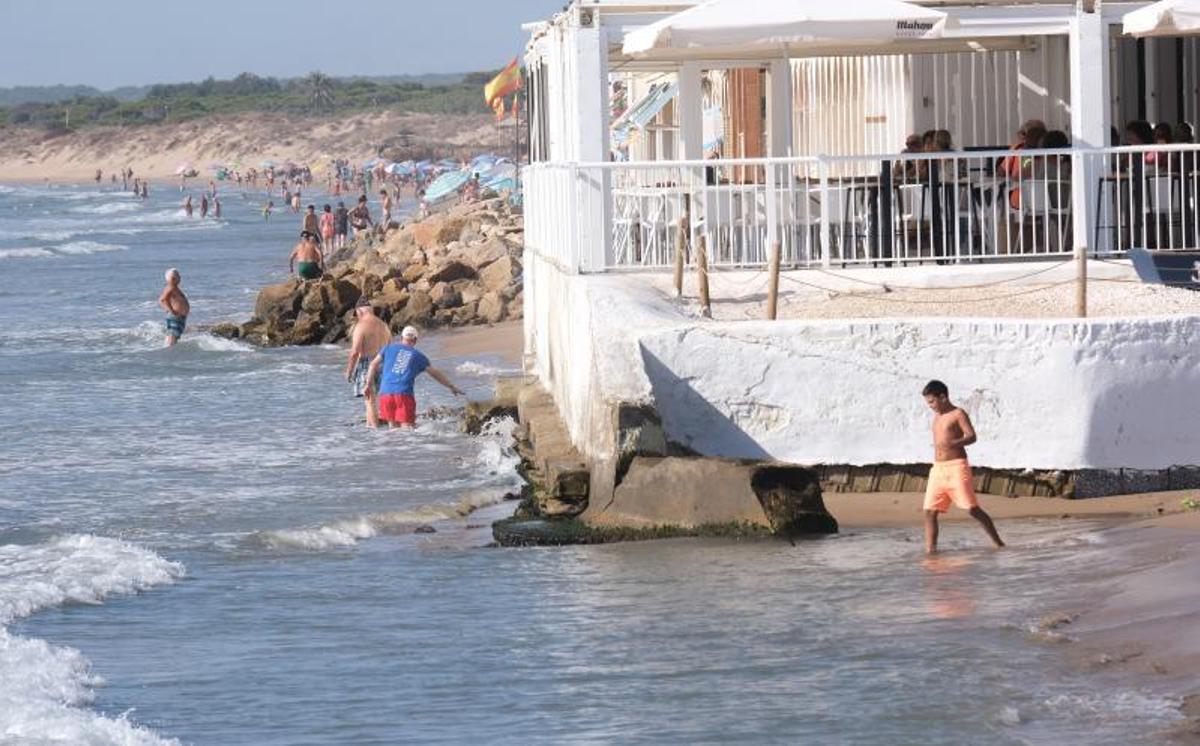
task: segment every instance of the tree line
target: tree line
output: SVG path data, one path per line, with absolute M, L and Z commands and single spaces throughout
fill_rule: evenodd
M 346 113 L 384 108 L 419 113 L 478 113 L 488 111 L 479 90 L 497 71 L 466 74 L 444 83 L 428 84 L 409 79 L 334 78 L 316 71 L 304 77 L 284 80 L 244 73 L 227 80 L 208 78 L 203 81 L 149 86 L 138 100 L 122 100 L 111 94 L 80 94 L 59 101 L 32 101 L 0 107 L 0 126 L 33 126 L 59 131 L 99 125 L 132 125 L 177 122 L 218 114 L 269 112 L 303 115 L 310 114 Z

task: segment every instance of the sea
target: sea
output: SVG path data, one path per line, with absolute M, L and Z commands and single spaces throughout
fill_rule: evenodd
M 343 379 L 343 348 L 260 349 L 205 333 L 205 325 L 248 318 L 260 286 L 283 280 L 300 217 L 283 211 L 262 220 L 263 193 L 220 185 L 222 218 L 185 217 L 178 187 L 158 182 L 145 202 L 107 185 L 0 185 L 0 744 L 784 743 L 789 744 L 1130 744 L 1159 742 L 1179 703 L 1139 681 L 1082 669 L 1065 654 L 1061 635 L 1037 627 L 1044 613 L 1084 602 L 1121 563 L 1100 524 L 1035 521 L 1001 523 L 1010 551 L 989 551 L 977 527 L 950 523 L 943 531 L 944 556 L 924 560 L 914 529 L 849 529 L 834 537 L 795 542 L 688 539 L 585 547 L 508 549 L 491 547 L 489 523 L 514 509 L 504 496 L 519 486 L 508 421 L 478 437 L 460 434 L 453 399 L 427 380 L 418 387 L 422 420 L 414 432 L 368 431 Z M 514 372 L 501 356 L 450 356 L 434 334 L 424 342 L 429 355 L 474 397 L 486 397 L 496 376 Z M 178 267 L 194 310 L 181 344 L 167 350 L 157 300 L 168 267 Z

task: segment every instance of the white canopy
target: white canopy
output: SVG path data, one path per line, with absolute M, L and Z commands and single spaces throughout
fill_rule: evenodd
M 1155 36 L 1175 36 L 1200 34 L 1200 0 L 1161 0 L 1148 6 L 1126 14 L 1123 19 L 1124 34 L 1140 37 Z
M 658 56 L 676 56 L 689 50 L 719 56 L 743 54 L 748 57 L 783 53 L 800 46 L 888 45 L 941 38 L 948 23 L 953 24 L 946 13 L 899 0 L 709 0 L 699 5 L 626 34 L 622 52 L 633 57 Z

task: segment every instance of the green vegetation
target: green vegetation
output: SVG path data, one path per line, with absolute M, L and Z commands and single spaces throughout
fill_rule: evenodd
M 99 125 L 130 125 L 185 121 L 210 115 L 261 112 L 295 115 L 339 113 L 385 109 L 424 113 L 482 113 L 488 111 L 482 97 L 482 87 L 496 72 L 474 73 L 462 76 L 445 76 L 454 82 L 427 84 L 410 79 L 333 78 L 316 71 L 305 77 L 283 81 L 244 73 L 230 80 L 207 79 L 196 83 L 151 85 L 138 100 L 121 100 L 115 95 L 82 93 L 60 101 L 29 101 L 0 108 L 0 126 L 34 126 L 60 130 Z
M 1187 498 L 1181 501 L 1181 505 L 1185 510 L 1192 511 L 1200 511 L 1200 501 L 1193 498 Z

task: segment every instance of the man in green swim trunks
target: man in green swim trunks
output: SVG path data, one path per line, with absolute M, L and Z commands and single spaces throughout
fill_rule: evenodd
M 300 241 L 295 247 L 289 259 L 289 272 L 294 271 L 301 280 L 312 280 L 319 279 L 324 271 L 322 254 L 313 234 L 308 231 L 302 231 L 300 235 Z
M 177 269 L 171 268 L 165 272 L 166 285 L 159 297 L 159 304 L 167 314 L 165 323 L 166 331 L 166 346 L 173 346 L 183 334 L 186 326 L 187 317 L 190 311 L 190 304 L 186 296 L 180 288 L 181 276 Z

